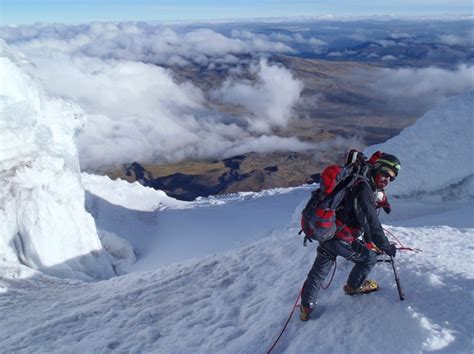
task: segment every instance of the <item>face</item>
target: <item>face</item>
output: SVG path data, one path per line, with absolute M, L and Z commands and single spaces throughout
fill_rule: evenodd
M 388 171 L 382 170 L 375 175 L 374 180 L 377 189 L 380 190 L 384 190 L 387 186 L 389 182 L 394 180 L 395 179 L 395 175 L 392 171 L 386 170 Z

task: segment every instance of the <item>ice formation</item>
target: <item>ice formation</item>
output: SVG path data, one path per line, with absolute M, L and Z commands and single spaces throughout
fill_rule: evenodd
M 31 267 L 56 276 L 87 280 L 107 278 L 114 274 L 110 257 L 103 248 L 99 239 L 93 218 L 84 209 L 84 191 L 81 184 L 79 164 L 74 137 L 84 124 L 84 116 L 78 107 L 64 100 L 48 97 L 40 83 L 25 73 L 23 67 L 30 64 L 20 54 L 10 49 L 4 41 L 0 41 L 0 124 L 0 260 L 11 262 L 19 262 Z

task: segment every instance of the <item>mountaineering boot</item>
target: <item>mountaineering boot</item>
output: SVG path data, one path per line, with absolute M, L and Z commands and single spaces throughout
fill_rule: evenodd
M 310 306 L 300 305 L 300 320 L 303 321 L 308 321 L 310 315 L 313 310 L 314 310 L 315 304 L 311 303 L 308 305 Z
M 358 288 L 355 289 L 349 285 L 344 285 L 343 289 L 346 295 L 366 294 L 377 290 L 378 289 L 378 285 L 376 281 L 372 280 L 365 280 L 362 285 Z

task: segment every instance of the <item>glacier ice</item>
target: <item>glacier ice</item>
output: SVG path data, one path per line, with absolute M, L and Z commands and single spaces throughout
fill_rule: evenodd
M 75 141 L 75 136 L 84 124 L 84 116 L 79 108 L 73 104 L 60 99 L 48 97 L 40 83 L 25 73 L 24 66 L 29 65 L 23 56 L 10 48 L 0 39 L 0 122 L 0 260 L 11 262 L 18 262 L 52 275 L 85 280 L 101 279 L 113 276 L 114 272 L 110 257 L 101 245 L 93 218 L 86 211 L 84 207 L 85 196 L 80 177 L 80 171 Z

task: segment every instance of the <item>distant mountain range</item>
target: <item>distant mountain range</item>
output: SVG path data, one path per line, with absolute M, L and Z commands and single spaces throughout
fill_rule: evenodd
M 297 56 L 308 58 L 314 58 L 335 61 L 352 61 L 376 64 L 381 62 L 384 66 L 397 67 L 425 67 L 431 65 L 446 68 L 454 68 L 458 65 L 465 63 L 474 63 L 474 48 L 466 48 L 462 46 L 442 44 L 443 43 L 415 43 L 407 44 L 406 41 L 388 38 L 388 39 L 375 42 L 371 41 L 366 42 L 341 50 L 328 49 L 320 53 L 304 52 Z

